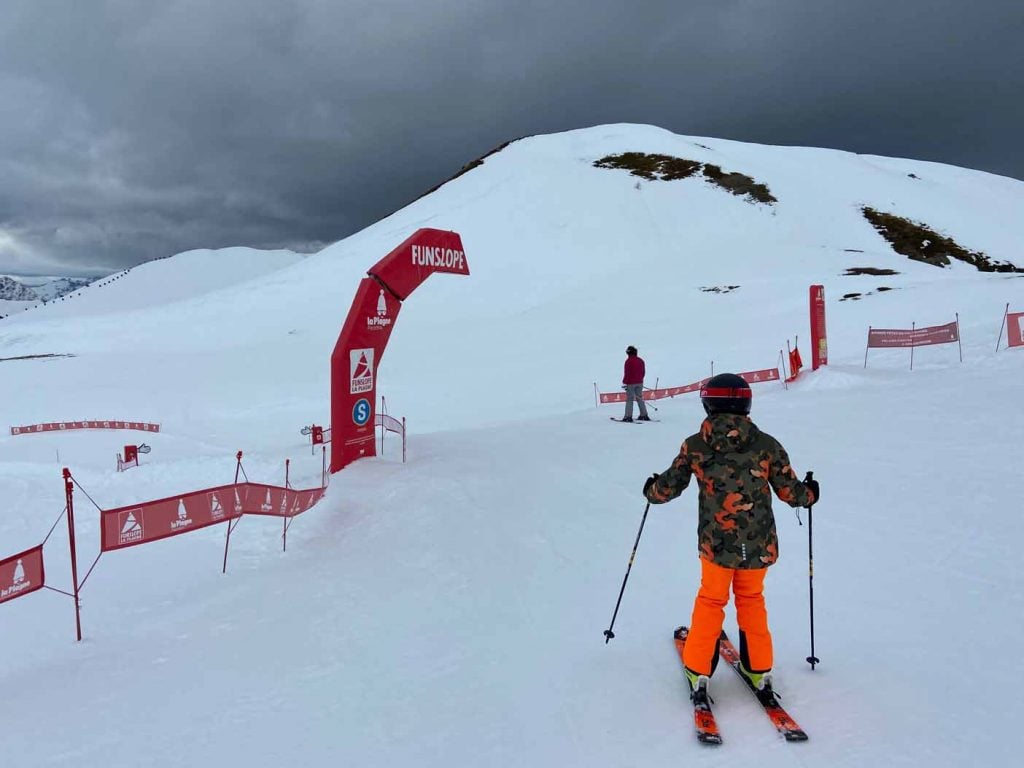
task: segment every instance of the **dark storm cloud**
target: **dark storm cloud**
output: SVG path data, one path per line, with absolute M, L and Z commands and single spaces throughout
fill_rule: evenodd
M 455 0 L 215 0 L 63 0 L 4 0 L 0 14 L 0 272 L 104 272 L 190 248 L 241 244 L 309 250 L 344 236 L 401 206 L 490 148 L 510 138 L 611 122 L 650 122 L 674 131 L 770 143 L 811 145 L 943 161 L 1024 178 L 1021 35 L 1024 16 L 1021 3 L 848 0 L 657 2 Z

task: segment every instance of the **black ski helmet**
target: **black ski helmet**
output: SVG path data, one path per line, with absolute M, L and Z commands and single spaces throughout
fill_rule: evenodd
M 631 345 L 626 348 L 626 354 L 629 355 L 633 356 L 638 354 L 637 349 L 635 346 Z
M 714 376 L 708 380 L 700 390 L 701 401 L 708 416 L 720 413 L 728 413 L 742 415 L 749 415 L 751 408 L 752 394 L 749 384 L 740 376 L 730 373 L 722 373 Z

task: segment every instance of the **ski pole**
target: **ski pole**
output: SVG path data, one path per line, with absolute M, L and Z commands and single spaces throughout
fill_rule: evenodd
M 808 515 L 808 540 L 809 562 L 809 598 L 810 620 L 810 634 L 811 654 L 805 659 L 811 666 L 812 671 L 820 661 L 815 654 L 814 613 L 813 588 L 813 504 L 807 507 Z M 813 479 L 813 473 L 807 472 L 807 479 Z
M 658 412 L 659 409 L 650 402 L 646 401 L 646 398 L 645 400 L 646 406 Z M 657 391 L 649 387 L 644 386 L 644 389 L 651 391 Z
M 604 633 L 606 640 L 606 645 L 615 636 L 612 630 L 614 625 L 631 569 L 635 556 L 646 519 L 650 506 L 650 502 L 648 502 L 645 508 L 640 526 L 632 552 L 630 556 L 627 568 L 609 627 Z

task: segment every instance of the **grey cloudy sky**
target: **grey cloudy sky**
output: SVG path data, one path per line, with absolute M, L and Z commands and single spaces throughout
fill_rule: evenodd
M 941 161 L 1024 178 L 1024 3 L 1012 0 L 463 0 L 0 0 L 0 274 L 98 274 L 192 248 L 238 245 L 316 250 L 396 210 L 486 151 L 511 138 L 612 122 L 652 123 L 677 132 L 768 143 L 808 145 Z

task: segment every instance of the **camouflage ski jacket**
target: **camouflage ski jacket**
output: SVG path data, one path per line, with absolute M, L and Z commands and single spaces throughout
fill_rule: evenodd
M 807 506 L 814 501 L 813 492 L 800 482 L 790 464 L 786 451 L 776 439 L 758 429 L 748 417 L 730 414 L 717 414 L 704 420 L 698 433 L 687 438 L 671 467 L 661 474 L 647 492 L 646 497 L 651 503 L 660 504 L 674 499 L 684 491 L 694 476 L 699 484 L 698 542 L 700 557 L 723 567 L 738 569 L 766 568 L 778 559 L 778 541 L 771 501 L 772 488 L 780 499 L 794 507 Z

